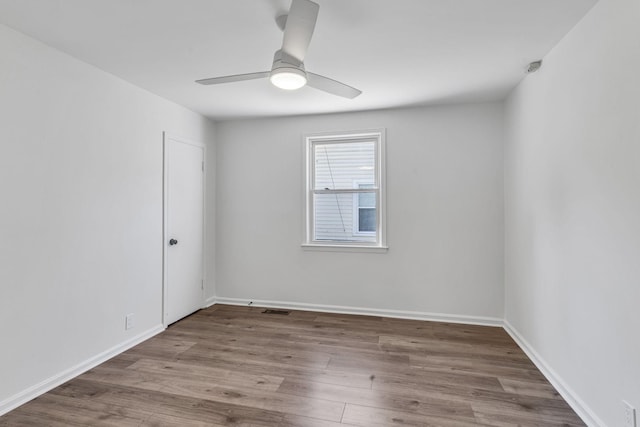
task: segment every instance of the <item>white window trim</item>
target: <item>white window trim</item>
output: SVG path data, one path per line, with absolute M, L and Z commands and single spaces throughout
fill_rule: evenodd
M 304 155 L 304 198 L 305 203 L 303 224 L 304 224 L 302 249 L 307 250 L 333 251 L 346 252 L 386 252 L 388 248 L 386 241 L 386 234 L 387 230 L 386 223 L 387 212 L 386 205 L 386 171 L 385 167 L 386 147 L 386 132 L 384 128 L 371 130 L 305 134 L 303 140 L 305 146 Z M 360 140 L 363 139 L 374 139 L 376 143 L 376 177 L 378 193 L 376 200 L 376 209 L 377 215 L 376 230 L 377 242 L 356 242 L 316 241 L 312 239 L 315 234 L 314 225 L 314 212 L 313 197 L 314 193 L 322 193 L 327 190 L 313 190 L 314 177 L 313 150 L 314 143 L 319 142 L 325 144 L 334 142 L 339 143 L 349 140 Z

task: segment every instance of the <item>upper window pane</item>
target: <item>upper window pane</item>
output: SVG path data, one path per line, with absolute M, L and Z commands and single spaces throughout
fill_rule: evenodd
M 314 143 L 314 155 L 315 163 L 314 178 L 314 189 L 319 190 L 350 189 L 354 189 L 354 181 L 375 182 L 375 157 L 376 145 L 375 141 L 364 141 L 360 142 L 330 143 Z
M 357 193 L 358 201 L 358 206 L 361 208 L 375 208 L 375 193 Z M 366 189 L 373 188 L 373 184 L 358 184 L 358 189 Z

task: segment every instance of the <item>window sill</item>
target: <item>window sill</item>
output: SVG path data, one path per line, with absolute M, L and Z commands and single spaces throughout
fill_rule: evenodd
M 321 244 L 303 243 L 301 246 L 303 250 L 308 251 L 317 251 L 340 252 L 349 252 L 372 253 L 386 253 L 388 250 L 388 246 L 375 246 L 353 245 L 329 244 Z

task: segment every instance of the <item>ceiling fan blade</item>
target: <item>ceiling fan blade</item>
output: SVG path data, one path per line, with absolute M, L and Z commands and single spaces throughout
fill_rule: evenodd
M 306 54 L 315 26 L 319 9 L 319 5 L 309 0 L 292 0 L 292 4 L 288 15 L 287 15 L 284 33 L 282 50 L 302 63 Z
M 328 93 L 347 98 L 352 99 L 360 95 L 362 91 L 332 79 L 313 73 L 307 72 L 308 82 L 307 81 L 308 86 L 324 91 Z
M 208 85 L 225 83 L 256 79 L 265 78 L 271 74 L 268 70 L 264 72 L 260 72 L 243 74 L 233 75 L 211 78 L 196 80 L 196 84 L 197 83 L 204 85 Z

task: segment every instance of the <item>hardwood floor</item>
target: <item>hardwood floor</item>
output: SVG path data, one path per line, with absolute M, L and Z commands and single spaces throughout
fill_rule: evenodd
M 263 308 L 216 305 L 172 325 L 166 331 L 7 414 L 0 418 L 0 426 L 301 426 L 306 427 L 346 425 L 372 427 L 379 426 L 585 426 L 579 418 L 505 332 L 499 328 L 372 317 L 293 311 L 288 315 L 262 313 Z

